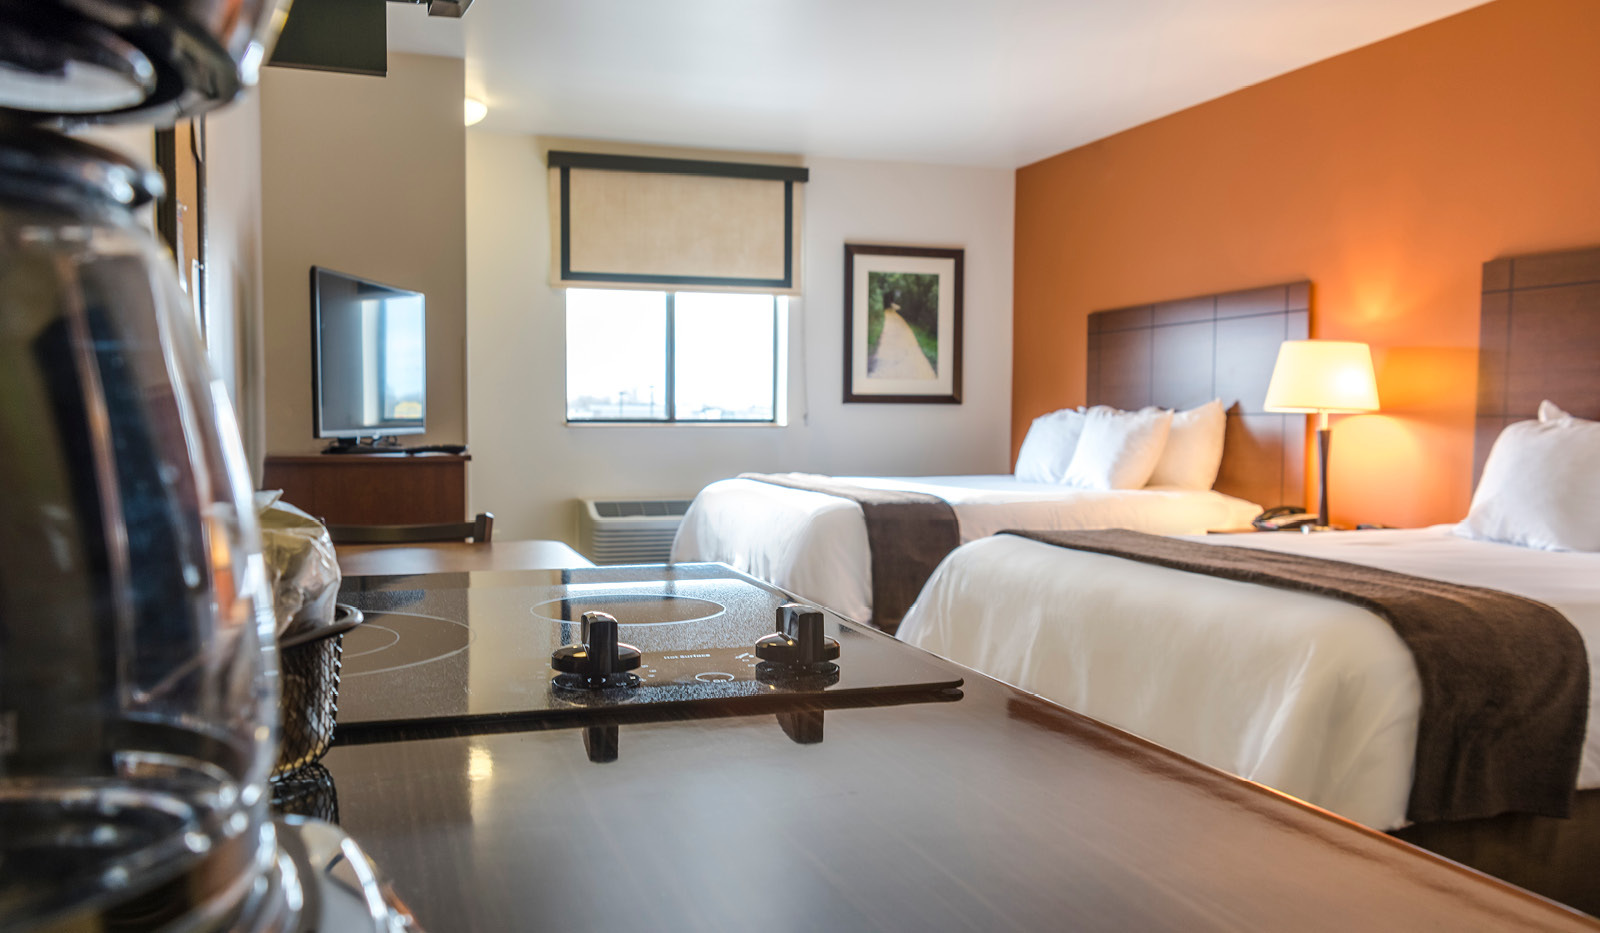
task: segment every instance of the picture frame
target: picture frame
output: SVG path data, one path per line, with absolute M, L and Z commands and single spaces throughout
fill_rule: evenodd
M 845 403 L 960 404 L 962 388 L 964 249 L 913 247 L 846 243 L 844 271 L 844 358 L 843 399 Z
M 202 341 L 209 345 L 210 339 L 207 291 L 207 200 L 205 123 L 203 116 L 155 131 L 154 142 L 155 163 L 165 182 L 165 192 L 154 207 L 157 232 L 172 251 L 183 290 L 190 297 Z

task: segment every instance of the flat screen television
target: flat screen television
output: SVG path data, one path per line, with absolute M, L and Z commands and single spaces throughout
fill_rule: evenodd
M 341 446 L 357 439 L 421 433 L 425 430 L 426 396 L 425 295 L 314 266 L 311 271 L 313 405 L 316 437 L 340 439 Z

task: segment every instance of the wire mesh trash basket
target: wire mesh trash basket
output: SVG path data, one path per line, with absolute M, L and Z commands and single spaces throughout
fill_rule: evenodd
M 320 764 L 311 764 L 292 773 L 276 778 L 271 782 L 273 811 L 275 815 L 296 815 L 314 818 L 336 824 L 340 821 L 336 790 L 331 773 Z
M 332 742 L 336 721 L 343 634 L 363 622 L 362 612 L 352 606 L 338 604 L 332 624 L 280 640 L 280 741 L 278 755 L 271 777 L 276 780 L 292 775 L 320 760 Z

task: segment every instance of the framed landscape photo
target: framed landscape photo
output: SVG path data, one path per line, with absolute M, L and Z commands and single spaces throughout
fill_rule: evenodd
M 963 249 L 952 249 L 845 244 L 845 333 L 844 402 L 960 404 L 961 399 L 962 357 Z

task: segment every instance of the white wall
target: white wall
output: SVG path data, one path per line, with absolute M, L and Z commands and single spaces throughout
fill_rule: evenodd
M 229 106 L 206 116 L 207 214 L 207 346 L 214 368 L 226 384 L 238 415 L 241 436 L 254 476 L 259 480 L 264 446 L 263 361 L 262 357 L 261 114 L 259 91 L 253 89 Z
M 790 304 L 789 426 L 565 426 L 564 421 L 564 314 L 561 293 L 549 287 L 549 204 L 540 144 L 534 137 L 467 132 L 468 420 L 471 426 L 470 510 L 495 512 L 498 537 L 575 539 L 574 497 L 690 495 L 709 482 L 744 471 L 800 470 L 837 474 L 945 474 L 1006 472 L 1009 468 L 1013 209 L 1013 171 L 829 159 L 807 159 L 812 175 L 805 192 L 804 299 Z M 842 404 L 843 246 L 844 242 L 959 247 L 966 249 L 964 401 L 961 405 Z

